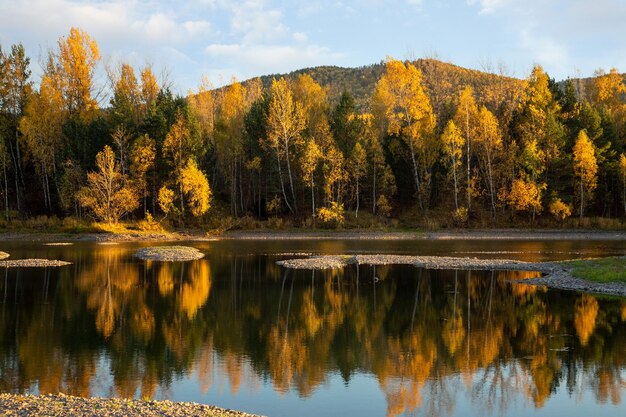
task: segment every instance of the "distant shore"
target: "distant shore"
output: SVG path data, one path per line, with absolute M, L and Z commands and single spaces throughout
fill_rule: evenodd
M 247 413 L 211 406 L 185 402 L 157 401 L 131 400 L 115 398 L 85 398 L 66 395 L 62 394 L 37 396 L 33 395 L 0 394 L 0 415 L 8 417 L 53 417 L 61 417 L 65 416 L 78 417 L 122 416 L 127 417 L 185 417 L 189 416 L 204 417 L 259 417 Z
M 218 234 L 211 234 L 199 231 L 180 231 L 168 233 L 78 233 L 0 232 L 0 241 L 74 242 L 78 241 L 93 242 L 156 242 L 179 241 L 249 240 L 513 240 L 536 241 L 577 240 L 599 241 L 597 240 L 613 241 L 626 240 L 626 230 L 606 231 L 571 229 L 469 229 L 430 231 L 383 231 L 361 230 L 316 230 L 293 229 L 289 230 L 266 230 L 230 231 Z

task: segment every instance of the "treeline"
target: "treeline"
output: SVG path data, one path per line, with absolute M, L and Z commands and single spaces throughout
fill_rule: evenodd
M 526 80 L 468 70 L 433 60 L 402 62 L 390 59 L 378 71 L 377 66 L 363 68 L 356 101 L 352 91 L 344 90 L 338 97 L 331 79 L 322 79 L 323 86 L 305 71 L 267 81 L 256 79 L 213 90 L 207 79 L 185 97 L 174 95 L 167 84 L 159 81 L 149 66 L 138 70 L 126 63 L 107 68 L 109 89 L 94 84 L 94 73 L 100 61 L 99 47 L 88 34 L 74 27 L 48 54 L 42 77 L 35 86 L 31 76 L 30 61 L 20 43 L 0 52 L 0 148 L 2 205 L 7 218 L 40 214 L 88 216 L 113 224 L 124 218 L 170 218 L 182 223 L 203 223 L 214 217 L 251 218 L 286 217 L 303 224 L 336 225 L 367 211 L 369 217 L 418 219 L 438 213 L 449 224 L 462 225 L 495 221 L 518 222 L 553 217 L 561 223 L 570 215 L 623 218 L 626 212 L 625 100 L 626 87 L 618 71 L 598 72 L 594 78 L 556 83 L 537 65 Z M 312 74 L 328 74 L 328 69 L 312 69 Z M 111 98 L 101 109 L 103 93 Z M 376 73 L 376 83 L 367 80 Z M 366 84 L 374 87 L 364 94 Z

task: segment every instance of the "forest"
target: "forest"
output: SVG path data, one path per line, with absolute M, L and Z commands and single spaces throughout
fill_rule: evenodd
M 626 211 L 626 84 L 617 69 L 597 70 L 592 78 L 555 81 L 537 64 L 526 79 L 511 78 L 504 68 L 489 72 L 466 69 L 432 59 L 401 61 L 390 58 L 376 65 L 359 68 L 317 67 L 288 74 L 261 77 L 215 89 L 206 77 L 184 97 L 174 93 L 170 79 L 160 79 L 149 65 L 138 69 L 125 62 L 104 65 L 96 39 L 74 27 L 42 59 L 41 79 L 33 79 L 31 59 L 21 44 L 0 47 L 0 186 L 2 215 L 0 227 L 55 220 L 69 226 L 81 224 L 135 224 L 144 229 L 167 227 L 236 228 L 273 227 L 472 227 L 476 226 L 623 227 Z M 95 74 L 106 73 L 107 83 L 97 84 Z

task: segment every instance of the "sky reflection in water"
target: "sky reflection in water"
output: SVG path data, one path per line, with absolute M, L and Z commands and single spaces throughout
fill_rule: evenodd
M 489 416 L 622 414 L 626 355 L 626 300 L 557 291 L 506 282 L 534 275 L 526 273 L 447 271 L 430 271 L 404 266 L 371 268 L 351 266 L 342 271 L 287 271 L 275 265 L 279 253 L 305 251 L 334 253 L 365 252 L 444 254 L 459 252 L 523 259 L 556 259 L 625 252 L 618 243 L 449 242 L 445 244 L 416 242 L 213 242 L 196 245 L 208 253 L 206 259 L 187 263 L 145 263 L 131 258 L 138 245 L 103 246 L 89 243 L 65 247 L 17 244 L 6 245 L 13 258 L 32 256 L 58 258 L 76 262 L 68 268 L 43 270 L 30 269 L 1 271 L 0 280 L 0 390 L 9 392 L 64 393 L 86 396 L 152 397 L 214 404 L 272 416 L 354 415 L 365 416 L 426 415 Z

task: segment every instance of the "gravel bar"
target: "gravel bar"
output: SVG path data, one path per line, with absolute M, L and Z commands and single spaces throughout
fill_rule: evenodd
M 40 259 L 34 258 L 36 259 L 26 259 L 10 260 L 0 261 L 0 267 L 12 268 L 23 267 L 59 267 L 73 264 L 69 262 L 58 260 Z
M 514 282 L 530 285 L 539 285 L 551 288 L 609 295 L 626 296 L 626 283 L 601 283 L 589 281 L 572 276 L 572 271 L 566 262 L 527 262 L 515 260 L 499 259 L 484 259 L 464 257 L 423 256 L 383 255 L 323 255 L 297 259 L 281 260 L 277 264 L 289 269 L 302 269 L 317 270 L 342 268 L 351 264 L 374 265 L 411 265 L 422 268 L 431 269 L 494 270 L 526 271 L 543 273 L 543 277 L 520 280 Z
M 87 398 L 68 396 L 63 394 L 38 396 L 30 395 L 0 394 L 0 415 L 8 417 L 24 417 L 28 416 L 47 417 L 135 417 L 143 416 L 150 417 L 258 417 L 251 414 L 200 404 L 180 402 L 132 400 L 113 398 L 109 399 L 101 398 Z
M 485 259 L 462 257 L 418 256 L 392 255 L 324 255 L 302 258 L 277 261 L 277 264 L 289 269 L 317 269 L 315 270 L 341 268 L 351 264 L 372 265 L 409 265 L 429 269 L 442 269 L 501 270 L 546 271 L 546 264 L 540 263 L 532 263 L 514 260 L 502 259 Z
M 155 247 L 141 248 L 134 256 L 140 259 L 145 260 L 169 262 L 197 260 L 203 258 L 205 255 L 196 248 L 183 246 L 159 246 Z

